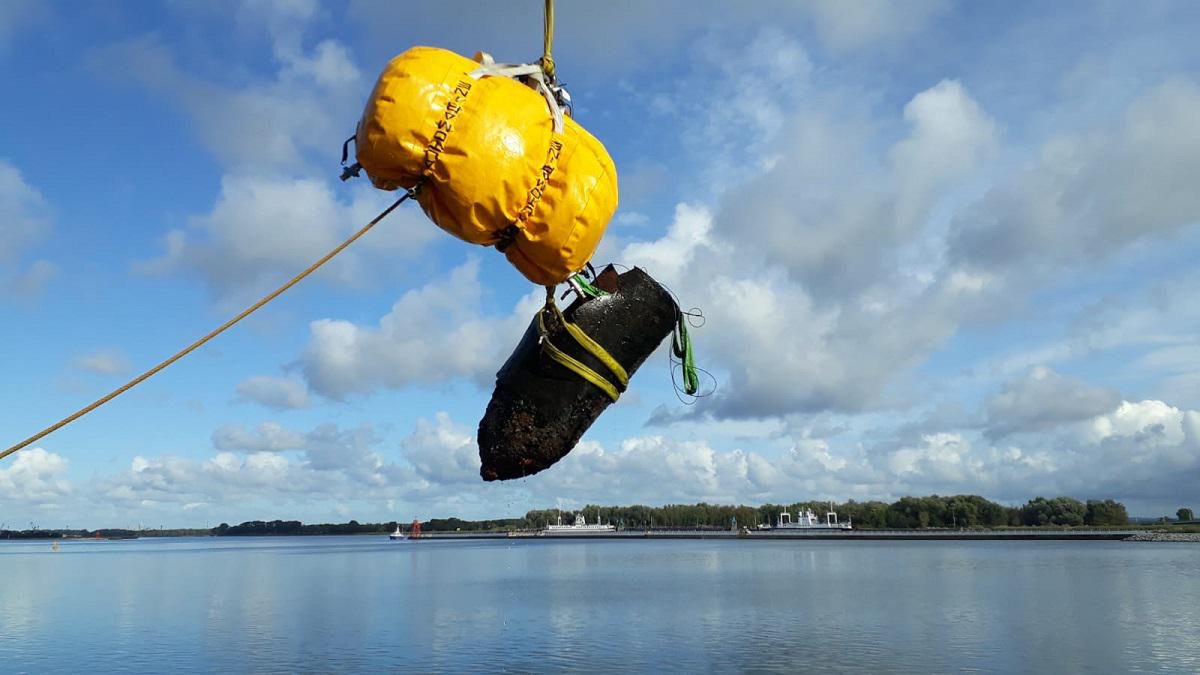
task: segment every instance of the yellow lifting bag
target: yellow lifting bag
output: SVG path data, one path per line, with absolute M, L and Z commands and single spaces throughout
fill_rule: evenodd
M 527 279 L 542 286 L 560 283 L 589 262 L 618 204 L 616 168 L 603 145 L 569 117 L 563 118 L 561 134 L 555 131 L 555 118 L 542 92 L 509 77 L 486 74 L 481 54 L 475 61 L 438 48 L 414 47 L 394 58 L 384 69 L 367 103 L 356 134 L 357 160 L 376 187 L 389 191 L 421 184 L 417 198 L 427 215 L 441 228 L 466 242 L 496 246 Z

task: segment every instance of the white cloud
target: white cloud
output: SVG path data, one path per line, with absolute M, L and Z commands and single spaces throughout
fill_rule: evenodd
M 916 0 L 900 3 L 883 0 L 856 0 L 852 3 L 838 0 L 811 0 L 800 5 L 811 13 L 819 31 L 826 43 L 836 49 L 852 49 L 877 44 L 882 41 L 889 42 L 917 33 L 932 20 L 950 8 L 949 0 Z
M 922 229 L 928 227 L 933 206 L 951 189 L 967 180 L 997 146 L 996 124 L 957 81 L 944 81 L 914 96 L 902 111 L 910 132 L 886 150 L 886 158 L 865 144 L 877 122 L 867 117 L 859 102 L 835 102 L 832 109 L 822 100 L 802 106 L 787 119 L 773 145 L 781 150 L 778 161 L 738 192 L 728 194 L 715 222 L 715 230 L 744 250 L 750 260 L 756 255 L 784 266 L 793 279 L 834 302 L 879 283 L 895 283 L 904 272 L 906 247 L 921 246 Z
M 472 379 L 483 384 L 490 380 L 529 323 L 539 305 L 536 291 L 525 296 L 509 315 L 489 316 L 484 312 L 484 289 L 478 278 L 479 263 L 473 258 L 452 271 L 446 278 L 405 293 L 375 327 L 362 327 L 346 320 L 322 319 L 311 323 L 311 340 L 301 359 L 301 368 L 312 390 L 333 398 L 341 398 L 352 393 L 372 391 L 380 387 L 396 388 L 412 384 L 434 384 L 457 378 Z
M 419 420 L 413 433 L 401 442 L 405 458 L 415 469 L 418 476 L 424 480 L 441 485 L 447 485 L 459 483 L 476 484 L 480 482 L 480 460 L 474 432 L 454 423 L 446 413 L 439 411 L 433 422 L 423 419 Z
M 50 228 L 49 206 L 39 191 L 26 182 L 18 168 L 6 161 L 0 159 L 0 223 L 4 223 L 0 230 L 0 264 L 14 262 L 31 245 L 46 235 Z
M 282 179 L 247 176 L 226 176 L 222 181 L 222 192 L 211 213 L 192 220 L 191 231 L 175 230 L 166 235 L 164 256 L 138 264 L 138 270 L 149 273 L 192 272 L 204 278 L 215 296 L 227 302 L 249 298 L 305 268 L 373 218 L 391 198 L 365 189 L 356 192 L 351 202 L 340 201 L 325 182 L 311 179 Z M 390 218 L 324 267 L 317 275 L 343 283 L 362 282 L 365 262 L 382 260 L 382 255 L 411 255 L 438 234 L 417 210 L 399 208 Z
M 0 501 L 7 501 L 25 506 L 32 504 L 56 504 L 71 494 L 72 486 L 63 476 L 66 472 L 69 463 L 66 459 L 41 447 L 34 447 L 24 449 L 0 463 Z
M 212 436 L 213 445 L 217 450 L 228 451 L 233 450 L 253 453 L 264 452 L 275 452 L 305 448 L 306 441 L 302 434 L 286 430 L 276 422 L 264 422 L 254 429 L 248 429 L 239 425 L 227 425 L 216 430 Z
M 970 445 L 960 434 L 950 433 L 938 433 L 925 436 L 918 447 L 903 447 L 890 454 L 889 467 L 898 477 L 915 476 L 919 479 L 925 477 L 948 482 L 966 482 L 970 479 L 978 480 L 982 474 L 980 462 L 969 459 Z
M 146 508 L 182 517 L 183 513 L 229 519 L 229 504 L 240 504 L 237 513 L 251 517 L 245 503 L 293 518 L 297 512 L 366 519 L 387 503 L 389 513 L 401 505 L 422 514 L 440 513 L 479 518 L 554 504 L 569 507 L 587 503 L 784 503 L 801 499 L 894 499 L 904 495 L 974 493 L 1011 503 L 1039 494 L 1118 499 L 1161 507 L 1190 498 L 1200 477 L 1200 411 L 1181 410 L 1157 401 L 1124 401 L 1115 411 L 1047 432 L 1022 434 L 1019 442 L 992 443 L 968 430 L 932 430 L 909 437 L 899 435 L 868 444 L 861 437 L 836 431 L 828 438 L 811 435 L 817 429 L 796 430 L 769 443 L 783 442 L 783 451 L 721 447 L 705 440 L 659 435 L 633 436 L 612 445 L 584 439 L 566 458 L 533 479 L 497 484 L 482 483 L 473 431 L 443 413 L 419 421 L 394 456 L 379 449 L 381 441 L 370 428 L 343 429 L 327 424 L 301 434 L 268 422 L 253 430 L 230 426 L 213 433 L 218 453 L 202 460 L 168 456 L 135 458 L 128 470 L 86 485 L 87 499 L 131 513 Z M 71 494 L 70 486 L 54 479 L 65 469 L 65 461 L 47 453 L 34 453 L 22 464 L 0 470 L 0 496 L 19 483 L 50 501 Z M 744 441 L 762 447 L 762 437 Z
M 1194 445 L 1199 439 L 1194 435 L 1196 417 L 1194 412 L 1182 411 L 1161 401 L 1142 401 L 1136 402 L 1122 401 L 1116 410 L 1096 417 L 1083 427 L 1081 435 L 1083 440 L 1092 444 L 1100 444 L 1111 439 L 1138 437 L 1143 441 L 1155 445 L 1178 446 L 1186 441 Z
M 904 232 L 910 232 L 924 224 L 941 190 L 963 176 L 968 174 L 996 151 L 999 139 L 996 122 L 984 112 L 959 81 L 943 80 L 939 84 L 918 94 L 905 106 L 903 116 L 911 130 L 909 135 L 890 149 L 889 157 L 896 183 L 895 219 L 897 228 Z
M 709 244 L 712 216 L 705 207 L 679 203 L 675 209 L 674 218 L 663 238 L 648 242 L 633 242 L 625 246 L 621 253 L 619 260 L 624 264 L 640 266 L 655 278 L 669 285 L 679 284 L 687 278 L 694 251 L 699 247 Z
M 128 359 L 120 350 L 112 349 L 107 349 L 94 352 L 83 356 L 76 360 L 75 365 L 79 369 L 102 375 L 120 375 L 128 372 L 130 365 Z
M 307 386 L 302 379 L 293 377 L 255 376 L 246 379 L 237 385 L 236 391 L 239 396 L 256 402 L 266 407 L 277 410 L 296 409 L 306 407 L 309 403 Z
M 988 401 L 986 433 L 990 438 L 998 438 L 1009 434 L 1050 429 L 1064 424 L 1094 417 L 1113 411 L 1121 402 L 1119 393 L 1059 374 L 1045 367 L 1037 367 L 1030 370 L 1025 376 L 1009 382 Z
M 18 167 L 0 158 L 0 295 L 20 299 L 32 299 L 41 294 L 45 287 L 59 272 L 58 266 L 47 260 L 35 260 L 25 265 L 20 262 L 27 250 L 47 236 L 51 228 L 51 208 L 39 191 L 27 182 Z M 4 10 L 0 10 L 0 50 L 3 46 Z
M 233 504 L 276 504 L 291 510 L 308 507 L 317 502 L 332 503 L 347 500 L 382 500 L 390 496 L 395 486 L 403 483 L 412 470 L 387 463 L 370 447 L 378 442 L 370 428 L 344 430 L 328 423 L 304 433 L 288 430 L 274 423 L 265 423 L 252 430 L 234 426 L 220 428 L 212 435 L 217 454 L 202 460 L 176 456 L 134 457 L 128 470 L 100 479 L 90 486 L 92 499 L 121 511 L 151 508 L 177 516 L 185 506 L 224 519 Z
M 1135 100 L 1121 126 L 1055 138 L 1032 170 L 1009 179 L 991 160 L 999 149 L 1000 127 L 957 81 L 944 81 L 914 96 L 903 110 L 907 134 L 881 149 L 871 141 L 887 123 L 869 115 L 861 95 L 835 90 L 784 112 L 790 97 L 813 86 L 801 81 L 744 126 L 757 130 L 780 155 L 741 189 L 723 194 L 710 226 L 687 226 L 682 216 L 659 241 L 627 243 L 623 255 L 661 275 L 689 304 L 704 306 L 710 321 L 695 335 L 698 347 L 727 378 L 707 409 L 726 415 L 771 415 L 820 410 L 861 410 L 904 400 L 902 380 L 964 326 L 1008 316 L 1030 292 L 1060 283 L 1047 263 L 1105 257 L 1145 235 L 1200 222 L 1200 204 L 1184 178 L 1200 172 L 1194 161 L 1200 154 L 1200 88 L 1175 79 Z M 714 95 L 708 119 L 719 121 L 739 114 Z M 973 203 L 965 199 L 996 180 L 997 187 Z M 726 161 L 729 154 L 710 142 L 713 163 Z M 1189 373 L 1177 373 L 1176 389 L 1187 389 Z M 728 82 L 717 81 L 710 89 L 721 93 Z M 1144 335 L 1162 330 L 1147 323 Z
M 90 64 L 95 71 L 133 80 L 178 106 L 194 120 L 194 125 L 203 142 L 229 172 L 236 174 L 309 173 L 322 170 L 309 164 L 310 156 L 330 157 L 353 130 L 361 109 L 366 82 L 344 46 L 334 40 L 321 41 L 306 51 L 301 40 L 305 22 L 313 15 L 302 12 L 294 13 L 282 12 L 266 20 L 280 23 L 272 31 L 277 70 L 272 78 L 262 78 L 235 88 L 198 78 L 179 68 L 172 51 L 153 34 L 115 44 L 92 54 Z M 248 3 L 242 7 L 282 8 L 280 4 Z M 331 169 L 323 163 L 321 167 L 327 174 Z
M 732 45 L 721 39 L 709 38 L 698 41 L 689 51 L 694 55 L 684 76 L 674 76 L 672 85 L 665 90 L 659 82 L 641 95 L 651 114 L 671 121 L 679 130 L 679 140 L 692 163 L 689 173 L 698 177 L 689 187 L 689 193 L 720 193 L 741 188 L 788 153 L 780 147 L 779 135 L 793 120 L 796 110 L 805 108 L 804 102 L 812 95 L 814 66 L 802 43 L 777 28 L 760 28 L 751 40 L 753 49 L 744 44 Z M 767 82 L 780 84 L 776 86 L 762 86 Z M 638 175 L 638 183 L 646 179 Z
M 1200 89 L 1192 80 L 1176 79 L 1161 84 L 1138 98 L 1128 109 L 1119 126 L 1061 135 L 1046 142 L 1037 160 L 1021 174 L 992 190 L 980 202 L 956 216 L 949 256 L 960 265 L 1003 271 L 1010 276 L 1022 276 L 1046 266 L 1107 258 L 1122 247 L 1147 236 L 1165 234 L 1200 222 L 1200 196 L 1188 178 L 1200 171 Z
M 331 186 L 337 167 L 331 164 L 343 140 L 353 132 L 369 82 L 364 79 L 346 46 L 328 39 L 309 46 L 304 36 L 321 13 L 319 4 L 308 2 L 258 2 L 239 5 L 236 22 L 243 30 L 265 30 L 271 41 L 276 69 L 270 76 L 248 76 L 233 86 L 195 77 L 177 64 L 175 54 L 154 34 L 119 43 L 93 53 L 90 62 L 94 70 L 132 80 L 179 106 L 225 171 L 212 212 L 191 219 L 188 229 L 174 229 L 165 235 L 163 256 L 137 264 L 137 270 L 154 273 L 191 273 L 202 277 L 218 300 L 231 306 L 247 301 L 316 260 L 370 220 L 395 197 L 375 190 L 362 181 L 345 190 Z M 381 269 L 384 256 L 412 254 L 437 235 L 416 209 L 399 209 L 386 223 L 326 266 L 318 276 L 342 283 L 362 283 L 369 269 Z M 181 12 L 224 22 L 228 19 L 201 9 L 180 8 Z

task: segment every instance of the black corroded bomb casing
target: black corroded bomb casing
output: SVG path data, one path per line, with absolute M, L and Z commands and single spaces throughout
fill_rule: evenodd
M 536 315 L 512 354 L 497 374 L 496 388 L 479 425 L 478 436 L 482 478 L 486 481 L 513 479 L 535 474 L 553 465 L 572 450 L 589 427 L 613 401 L 603 391 L 545 355 L 540 347 Z M 625 368 L 630 377 L 672 331 L 679 310 L 670 294 L 641 269 L 635 268 L 618 275 L 610 265 L 597 277 L 596 284 L 611 294 L 574 302 L 563 314 L 602 346 Z M 570 337 L 561 325 L 548 321 L 549 338 L 554 345 L 615 383 L 609 371 Z

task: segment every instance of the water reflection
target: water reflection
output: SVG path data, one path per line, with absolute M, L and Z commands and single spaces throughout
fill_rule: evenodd
M 1057 542 L 658 542 L 521 541 L 396 543 L 370 537 L 227 539 L 65 543 L 55 555 L 43 544 L 0 542 L 0 646 L 6 670 L 78 672 L 83 653 L 90 671 L 138 670 L 275 671 L 598 671 L 952 671 L 1049 672 L 1200 671 L 1200 657 L 1187 638 L 1200 632 L 1200 559 L 1194 546 Z

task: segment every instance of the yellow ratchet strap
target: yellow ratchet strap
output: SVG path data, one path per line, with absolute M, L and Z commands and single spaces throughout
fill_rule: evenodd
M 553 299 L 553 287 L 548 287 L 546 307 L 538 314 L 538 327 L 541 347 L 550 358 L 578 375 L 603 391 L 615 402 L 627 386 L 629 377 L 623 366 L 598 343 L 589 336 L 577 325 L 568 321 L 558 308 Z M 567 332 L 583 349 L 596 358 L 610 371 L 617 381 L 616 385 L 588 366 L 556 347 L 550 340 L 544 317 L 546 312 L 551 312 L 557 321 L 563 325 Z

